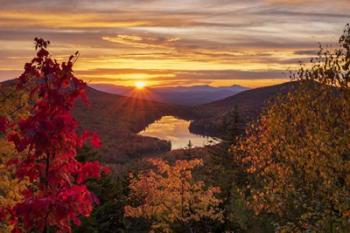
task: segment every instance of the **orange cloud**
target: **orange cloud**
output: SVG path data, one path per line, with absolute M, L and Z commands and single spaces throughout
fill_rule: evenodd
M 78 50 L 82 53 L 75 67 L 80 77 L 97 82 L 109 82 L 126 84 L 136 78 L 150 79 L 151 85 L 178 85 L 205 84 L 220 85 L 238 81 L 245 82 L 250 86 L 275 82 L 280 76 L 273 73 L 297 66 L 298 60 L 307 61 L 313 54 L 313 50 L 317 49 L 317 42 L 328 44 L 336 41 L 349 17 L 349 0 L 330 1 L 326 0 L 254 0 L 250 1 L 242 0 L 229 1 L 225 0 L 187 1 L 169 1 L 151 0 L 116 1 L 76 0 L 44 1 L 4 0 L 0 12 L 0 79 L 12 78 L 14 73 L 22 69 L 25 62 L 31 59 L 34 54 L 32 38 L 39 36 L 51 40 L 50 50 L 58 60 L 66 59 L 69 54 Z M 243 72 L 254 72 L 250 75 L 241 77 Z M 226 73 L 227 70 L 235 70 L 239 73 Z M 117 67 L 119 72 L 113 72 Z
M 49 12 L 15 11 L 8 11 L 0 10 L 0 27 L 19 28 L 35 27 L 58 28 L 102 28 L 119 27 L 123 28 L 130 27 L 150 25 L 151 22 L 144 20 L 132 20 L 124 19 L 126 20 L 118 19 L 120 20 L 107 21 L 104 14 L 94 13 L 82 13 L 76 14 L 60 12 L 48 13 Z
M 107 36 L 103 36 L 102 38 L 103 40 L 111 42 L 129 46 L 139 48 L 163 48 L 172 49 L 172 47 L 171 47 L 173 43 L 174 42 L 179 40 L 179 38 L 165 38 L 157 37 L 159 38 L 153 37 L 144 37 L 132 35 L 118 35 L 113 37 Z

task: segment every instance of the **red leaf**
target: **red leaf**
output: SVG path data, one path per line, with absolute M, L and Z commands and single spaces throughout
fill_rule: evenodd
M 98 133 L 93 133 L 91 138 L 90 140 L 90 144 L 96 148 L 97 148 L 101 147 L 102 144 L 100 139 L 98 135 L 96 134 Z
M 4 133 L 6 131 L 8 124 L 8 119 L 5 117 L 0 117 L 0 133 Z

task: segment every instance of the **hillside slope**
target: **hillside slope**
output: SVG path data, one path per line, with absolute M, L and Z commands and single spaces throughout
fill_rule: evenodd
M 80 127 L 92 131 L 96 131 L 102 139 L 102 147 L 99 151 L 102 160 L 109 163 L 123 163 L 128 162 L 134 158 L 147 154 L 169 151 L 170 147 L 169 143 L 155 138 L 140 136 L 136 133 L 142 130 L 149 124 L 165 115 L 173 115 L 185 118 L 189 118 L 188 110 L 184 107 L 163 103 L 154 102 L 141 99 L 127 97 L 106 93 L 87 87 L 86 91 L 90 105 L 83 104 L 82 101 L 78 101 L 74 107 L 73 114 L 79 123 Z M 0 83 L 0 94 L 5 93 L 5 90 L 14 89 L 17 80 L 10 80 Z
M 174 105 L 149 101 L 142 99 L 133 98 L 110 94 L 96 90 L 87 86 L 87 93 L 89 101 L 88 107 L 80 102 L 75 107 L 73 113 L 83 128 L 98 132 L 102 140 L 103 145 L 100 151 L 101 156 L 106 162 L 119 163 L 127 162 L 133 157 L 137 157 L 146 154 L 166 151 L 170 149 L 169 143 L 155 138 L 145 137 L 137 135 L 137 132 L 141 131 L 149 124 L 165 115 L 173 115 L 187 118 L 189 115 L 186 108 Z
M 237 110 L 238 114 L 239 114 L 241 127 L 243 129 L 247 123 L 257 119 L 258 115 L 262 112 L 269 100 L 270 100 L 277 96 L 286 94 L 294 89 L 299 84 L 296 82 L 289 82 L 281 84 L 248 90 L 224 99 L 207 104 L 197 106 L 194 110 L 197 118 L 191 123 L 190 128 L 191 132 L 217 136 L 221 136 L 224 130 L 223 127 L 225 117 L 227 117 L 230 112 Z

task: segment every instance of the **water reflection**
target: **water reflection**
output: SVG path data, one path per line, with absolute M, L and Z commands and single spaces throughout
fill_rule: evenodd
M 202 147 L 209 144 L 215 144 L 219 142 L 218 140 L 210 137 L 205 137 L 191 133 L 189 130 L 190 121 L 185 120 L 176 118 L 172 116 L 163 116 L 161 119 L 149 125 L 145 130 L 140 132 L 139 135 L 145 136 L 156 137 L 165 140 L 170 141 L 172 145 L 172 149 L 178 149 L 187 147 L 189 139 L 194 147 Z

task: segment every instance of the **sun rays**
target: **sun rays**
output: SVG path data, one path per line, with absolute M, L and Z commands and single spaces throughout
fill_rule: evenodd
M 146 84 L 144 81 L 136 81 L 134 85 L 135 85 L 136 89 L 141 90 L 145 88 Z

